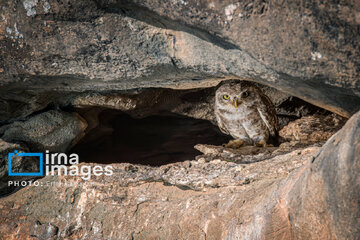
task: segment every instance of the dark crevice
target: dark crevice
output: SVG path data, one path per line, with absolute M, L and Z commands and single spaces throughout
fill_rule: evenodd
M 208 121 L 195 119 L 172 114 L 167 116 L 161 115 L 152 116 L 141 119 L 135 119 L 120 111 L 107 109 L 102 111 L 98 117 L 99 125 L 90 131 L 71 151 L 79 154 L 81 160 L 85 162 L 93 162 L 106 164 L 127 162 L 128 163 L 158 166 L 170 163 L 194 159 L 199 153 L 193 146 L 200 143 L 207 144 L 221 145 L 232 138 L 221 133 L 218 128 Z

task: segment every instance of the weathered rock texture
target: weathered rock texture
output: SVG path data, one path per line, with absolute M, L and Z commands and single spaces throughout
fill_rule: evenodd
M 217 160 L 207 163 L 192 161 L 155 168 L 125 164 L 115 165 L 115 172 L 113 176 L 93 179 L 85 187 L 76 184 L 86 184 L 77 177 L 45 177 L 40 183 L 64 181 L 75 186 L 55 186 L 32 187 L 21 190 L 0 202 L 1 222 L 1 235 L 6 239 L 26 239 L 31 235 L 44 239 L 46 231 L 35 234 L 34 228 L 54 226 L 59 230 L 53 238 L 86 238 L 99 239 L 103 238 L 118 239 L 149 239 L 153 238 L 170 239 L 219 239 L 237 235 L 235 230 L 243 224 L 242 231 L 257 233 L 256 227 L 245 229 L 255 211 L 259 210 L 256 205 L 265 203 L 271 191 L 275 189 L 280 180 L 288 175 L 293 169 L 303 165 L 317 152 L 318 148 L 308 148 L 302 153 L 297 151 L 281 157 L 250 165 L 233 163 Z M 20 219 L 27 214 L 26 225 L 19 224 Z M 22 199 L 16 196 L 21 193 Z M 32 200 L 26 200 L 31 196 Z M 17 206 L 16 209 L 9 206 Z
M 18 151 L 20 153 L 25 152 L 29 152 L 29 148 L 23 145 L 25 144 L 15 143 L 10 143 L 5 141 L 0 138 L 0 196 L 6 195 L 14 191 L 16 187 L 8 185 L 8 181 L 15 180 L 25 180 L 30 178 L 28 177 L 8 177 L 8 153 L 14 153 L 14 151 Z M 11 167 L 12 172 L 39 172 L 39 162 L 35 158 L 31 157 L 22 157 L 17 155 L 12 157 L 12 169 Z
M 150 89 L 131 91 L 124 93 L 91 93 L 71 94 L 58 104 L 61 106 L 66 106 L 70 105 L 76 108 L 79 113 L 89 122 L 96 122 L 97 115 L 105 109 L 112 109 L 124 112 L 135 118 L 142 118 L 153 115 L 164 115 L 172 113 L 198 119 L 208 120 L 216 125 L 214 110 L 215 95 L 216 87 L 208 87 L 210 88 L 185 90 L 163 89 Z M 262 90 L 271 100 L 274 103 L 281 127 L 285 126 L 290 121 L 303 116 L 311 115 L 318 113 L 325 115 L 330 115 L 327 111 L 319 108 L 299 99 L 283 93 L 273 88 L 267 87 L 263 85 L 258 85 Z
M 288 141 L 298 141 L 304 143 L 316 143 L 323 142 L 327 140 L 336 132 L 342 127 L 344 123 L 344 119 L 334 114 L 330 115 L 319 115 L 315 114 L 310 116 L 305 116 L 301 118 L 291 122 L 279 131 L 279 136 Z
M 359 176 L 360 168 L 360 111 L 350 119 L 340 132 L 331 137 L 307 167 L 300 170 L 299 175 L 294 175 L 279 185 L 277 196 L 278 201 L 272 208 L 271 213 L 265 218 L 268 224 L 265 229 L 268 236 L 277 235 L 279 231 L 283 232 L 283 239 L 291 238 L 302 239 L 359 239 L 360 233 L 360 227 L 359 223 L 360 215 L 359 201 L 360 197 L 360 180 Z
M 167 1 L 163 0 L 127 1 L 104 0 L 98 1 L 37 1 L 33 0 L 13 1 L 2 0 L 0 30 L 1 115 L 10 118 L 22 117 L 43 108 L 65 93 L 90 91 L 101 92 L 148 87 L 192 88 L 203 86 L 214 86 L 219 80 L 236 77 L 269 85 L 346 117 L 357 111 L 360 105 L 359 76 L 360 11 L 358 2 L 350 1 L 345 3 L 306 1 L 279 2 L 275 1 L 244 1 L 240 2 L 208 0 Z
M 23 180 L 30 179 L 33 177 L 8 177 L 8 153 L 16 151 L 21 152 L 44 152 L 47 150 L 60 153 L 67 152 L 84 134 L 87 124 L 78 114 L 52 110 L 31 117 L 24 121 L 17 121 L 11 124 L 0 127 L 0 194 L 2 195 L 10 192 L 14 190 L 14 186 L 8 186 L 8 180 Z M 17 156 L 12 159 L 12 172 L 39 172 L 39 163 L 38 159 L 30 157 L 21 157 Z
M 34 151 L 43 151 L 48 150 L 52 152 L 66 152 L 81 138 L 87 126 L 86 122 L 80 118 L 81 117 L 74 113 L 69 113 L 60 111 L 50 110 L 50 111 L 39 114 L 31 118 L 27 121 L 22 122 L 18 121 L 8 125 L 2 126 L 0 129 L 0 134 L 3 140 L 11 142 L 24 142 Z
M 230 162 L 219 159 L 208 162 L 201 160 L 166 165 L 158 168 L 127 164 L 114 164 L 114 174 L 110 176 L 96 177 L 87 182 L 78 177 L 58 177 L 48 176 L 40 180 L 40 186 L 27 187 L 0 201 L 0 236 L 4 239 L 26 239 L 30 237 L 44 239 L 85 239 L 231 239 L 357 239 L 360 231 L 358 220 L 360 216 L 358 199 L 360 195 L 359 168 L 359 154 L 360 112 L 350 119 L 347 124 L 322 147 L 311 147 L 295 150 L 286 154 L 275 155 L 271 158 L 252 163 Z M 63 182 L 60 186 L 48 186 L 56 182 Z
M 19 144 L 10 143 L 3 141 L 5 140 L 0 139 L 0 154 L 1 152 L 0 161 L 0 179 L 6 175 L 8 170 L 7 165 L 7 161 L 8 153 L 12 153 L 16 150 L 19 152 L 27 152 L 28 150 L 29 149 L 25 148 Z M 22 161 L 21 162 L 21 157 L 18 156 L 13 158 L 13 168 L 14 172 L 24 172 L 34 170 L 37 168 L 33 169 L 34 168 L 30 164 L 30 168 L 26 167 L 28 165 Z

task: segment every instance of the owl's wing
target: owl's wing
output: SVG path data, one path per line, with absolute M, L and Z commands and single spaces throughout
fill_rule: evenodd
M 270 99 L 265 95 L 261 95 L 262 103 L 265 103 L 257 107 L 257 109 L 259 113 L 261 118 L 264 122 L 269 130 L 271 136 L 276 136 L 277 133 L 279 129 L 278 119 L 277 118 L 275 108 Z
M 221 117 L 217 115 L 216 116 L 217 124 L 222 133 L 229 135 L 231 134 L 226 130 L 226 129 L 223 123 L 223 119 L 221 119 Z

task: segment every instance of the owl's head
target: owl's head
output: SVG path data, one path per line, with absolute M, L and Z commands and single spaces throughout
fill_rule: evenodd
M 258 100 L 262 99 L 260 98 L 261 90 L 257 86 L 249 82 L 243 81 L 230 81 L 223 84 L 217 89 L 216 94 L 216 106 L 225 109 L 231 110 L 235 110 L 244 106 L 254 105 Z

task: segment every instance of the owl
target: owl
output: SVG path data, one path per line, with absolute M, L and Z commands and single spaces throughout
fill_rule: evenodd
M 279 128 L 275 108 L 270 99 L 255 85 L 249 82 L 243 81 L 231 81 L 222 85 L 216 90 L 215 103 L 215 114 L 218 126 L 223 133 L 230 135 L 236 139 L 231 141 L 225 146 L 235 148 L 245 145 L 266 146 L 270 136 L 276 137 Z

